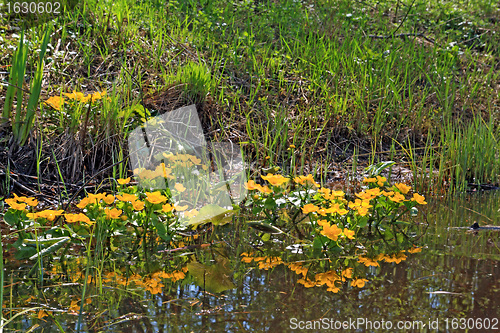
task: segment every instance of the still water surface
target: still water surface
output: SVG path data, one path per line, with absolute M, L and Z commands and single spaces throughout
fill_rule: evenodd
M 432 201 L 422 211 L 426 213 L 426 220 L 421 211 L 417 219 L 422 237 L 417 241 L 423 251 L 410 254 L 400 264 L 381 262 L 379 267 L 366 267 L 363 275 L 368 280 L 362 289 L 344 283 L 337 293 L 326 291 L 326 286 L 307 288 L 296 282 L 301 277 L 283 265 L 277 265 L 274 269 L 264 270 L 241 263 L 239 258 L 231 258 L 235 246 L 209 254 L 216 258 L 230 256 L 231 264 L 221 259 L 223 269 L 213 273 L 217 282 L 233 288 L 218 293 L 205 291 L 200 285 L 213 283 L 215 281 L 186 279 L 163 288 L 162 293 L 154 294 L 104 286 L 103 294 L 108 301 L 105 306 L 99 306 L 98 296 L 92 297 L 92 311 L 82 315 L 82 331 L 93 332 L 241 332 L 338 331 L 341 324 L 347 325 L 345 331 L 355 332 L 388 331 L 422 332 L 491 331 L 493 327 L 500 331 L 500 232 L 492 230 L 470 231 L 466 228 L 476 221 L 481 225 L 500 225 L 500 192 L 490 192 Z M 60 332 L 55 321 L 46 317 L 46 323 L 26 318 L 5 331 L 26 331 L 32 327 L 35 331 Z M 78 315 L 57 311 L 57 306 L 52 306 L 60 327 L 69 332 L 75 332 Z M 64 298 L 66 290 L 62 287 L 51 289 L 49 285 L 44 291 L 46 297 Z M 13 289 L 22 297 L 26 296 L 21 289 Z M 4 299 L 9 297 L 6 287 Z M 355 268 L 355 274 L 360 274 L 359 268 Z M 398 325 L 403 325 L 404 329 L 398 329 Z

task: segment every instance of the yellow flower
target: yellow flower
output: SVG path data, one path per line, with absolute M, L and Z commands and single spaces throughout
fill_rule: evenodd
M 30 206 L 34 207 L 38 205 L 38 201 L 34 198 L 33 197 L 29 197 L 29 198 L 24 196 L 18 197 L 14 192 L 14 198 L 8 199 L 7 199 L 4 201 L 10 205 L 12 204 L 10 203 L 25 203 Z
M 368 282 L 368 280 L 366 279 L 361 279 L 357 278 L 359 279 L 355 279 L 351 281 L 351 286 L 355 286 L 359 288 L 363 288 L 364 287 L 366 282 Z
M 179 212 L 184 211 L 188 208 L 188 205 L 183 205 L 185 206 L 176 206 L 173 208 L 177 209 L 175 210 Z
M 337 241 L 338 237 L 342 234 L 342 229 L 339 228 L 336 224 L 330 225 L 330 223 L 326 220 L 318 220 L 318 225 L 322 226 L 323 230 L 320 233 L 334 241 Z
M 314 287 L 316 286 L 316 282 L 308 279 L 306 278 L 302 278 L 297 280 L 297 282 L 305 286 L 303 287 L 309 288 Z
M 134 209 L 135 210 L 139 211 L 143 209 L 145 204 L 144 201 L 137 200 L 132 202 L 132 205 Z
M 53 96 L 51 97 L 45 101 L 45 105 L 46 104 L 59 111 L 61 108 L 64 102 L 64 100 L 62 97 L 58 96 Z
M 38 217 L 41 217 L 46 219 L 51 222 L 54 221 L 57 216 L 61 215 L 64 211 L 65 210 L 44 210 L 37 213 Z
M 406 185 L 402 183 L 398 183 L 394 185 L 401 193 L 406 194 L 408 193 L 411 188 L 411 187 Z
M 384 258 L 385 261 L 389 263 L 395 262 L 393 263 L 399 264 L 401 261 L 406 260 L 407 256 L 402 252 L 398 252 L 400 253 L 394 254 L 391 256 L 386 255 Z
M 377 181 L 377 185 L 380 187 L 384 185 L 384 184 L 387 180 L 387 178 L 385 177 L 378 176 L 376 177 Z
M 267 186 L 260 186 L 259 184 L 260 188 L 258 190 L 262 193 L 269 193 L 267 194 L 274 192 Z
M 294 148 L 296 148 L 296 146 L 292 144 L 289 146 L 289 147 L 293 149 Z
M 337 197 L 341 197 L 345 196 L 345 193 L 341 190 L 337 191 L 332 191 L 331 196 L 332 198 Z
M 405 197 L 401 194 L 399 193 L 395 193 L 393 196 L 389 197 L 390 200 L 394 202 L 399 203 L 403 201 L 405 201 Z
M 340 215 L 344 215 L 348 213 L 348 210 L 345 209 L 340 207 L 340 204 L 336 203 L 330 207 L 330 210 L 334 213 L 338 213 Z
M 381 194 L 380 190 L 379 188 L 370 189 L 370 190 L 359 192 L 361 193 L 357 193 L 354 195 L 363 200 L 370 200 Z
M 53 312 L 51 311 L 40 310 L 37 315 L 38 320 L 39 319 L 43 319 L 42 318 L 53 314 Z
M 348 228 L 344 228 L 343 233 L 346 237 L 350 239 L 354 239 L 355 231 L 347 229 Z
M 103 92 L 96 92 L 91 95 L 88 97 L 86 97 L 92 101 L 95 101 L 103 98 L 106 94 L 106 90 L 101 91 Z
M 256 184 L 254 180 L 249 180 L 249 181 L 245 183 L 245 186 L 247 190 L 258 190 L 262 187 L 258 184 Z
M 183 192 L 187 189 L 180 183 L 176 183 L 174 187 L 176 190 L 180 192 Z
M 162 205 L 162 211 L 166 213 L 167 213 L 172 211 L 174 207 L 171 205 L 167 203 L 168 204 Z
M 308 271 L 308 268 L 301 265 L 303 264 L 299 262 L 295 262 L 293 263 L 289 263 L 288 265 L 289 269 L 295 272 L 296 274 L 306 276 Z
M 352 278 L 353 270 L 353 268 L 349 267 L 351 268 L 346 268 L 343 272 L 342 270 L 341 276 L 344 278 L 348 278 L 348 279 Z
M 332 270 L 325 272 L 316 274 L 315 277 L 316 285 L 320 286 L 325 284 L 329 287 L 331 288 L 335 288 L 336 286 L 336 281 L 341 281 L 341 277 L 339 277 L 337 273 L 333 270 Z
M 131 178 L 129 177 L 125 179 L 118 179 L 117 181 L 120 185 L 124 185 L 129 183 L 131 180 Z
M 136 195 L 132 194 L 125 193 L 121 195 L 116 195 L 116 198 L 121 201 L 124 202 L 132 202 L 132 203 L 138 199 Z
M 305 215 L 306 214 L 313 212 L 317 212 L 319 209 L 319 207 L 314 205 L 314 204 L 309 203 L 311 204 L 306 204 L 306 205 L 302 207 L 302 211 Z
M 87 205 L 91 203 L 90 199 L 87 197 L 86 197 L 82 199 L 76 206 L 81 209 L 85 208 Z
M 25 210 L 27 204 L 26 203 L 22 203 L 12 202 L 14 201 L 7 202 L 8 198 L 6 201 L 6 203 L 8 203 L 10 207 L 11 208 L 15 210 Z
M 199 212 L 195 209 L 193 209 L 187 212 L 185 212 L 185 216 L 191 218 L 189 217 L 193 217 L 197 215 L 198 213 Z
M 201 163 L 201 159 L 200 159 L 195 156 L 190 156 L 190 158 L 189 158 L 193 164 L 198 165 L 202 164 Z
M 331 190 L 328 188 L 321 187 L 318 191 L 320 193 L 321 193 L 324 198 L 328 200 L 331 196 L 330 197 Z
M 163 196 L 160 192 L 161 191 L 156 191 L 152 193 L 150 192 L 146 192 L 147 200 L 148 201 L 153 204 L 159 204 L 164 202 L 167 201 L 167 197 Z
M 422 251 L 422 249 L 417 247 L 413 247 L 413 248 L 407 250 L 408 253 L 418 253 Z
M 381 194 L 387 197 L 391 196 L 395 193 L 393 191 L 385 192 L 387 191 L 382 191 Z
M 88 224 L 90 224 L 92 223 L 88 217 L 84 214 L 83 213 L 79 213 L 77 214 L 64 214 L 64 218 L 65 217 L 67 222 L 69 223 L 84 222 Z
M 75 300 L 71 301 L 71 302 L 70 306 L 68 310 L 70 311 L 68 312 L 75 312 L 79 311 L 80 307 L 78 303 L 80 302 L 78 300 Z
M 422 205 L 426 205 L 427 203 L 424 196 L 417 194 L 419 193 L 414 193 L 413 196 L 412 201 L 416 201 L 417 203 Z
M 76 92 L 75 90 L 71 93 L 63 93 L 63 95 L 65 95 L 70 99 L 76 100 L 81 102 L 85 102 L 90 98 L 83 96 L 85 95 L 81 92 Z
M 364 178 L 363 181 L 365 183 L 373 183 L 377 182 L 377 180 L 374 176 L 373 178 Z
M 304 185 L 305 184 L 309 183 L 317 187 L 319 187 L 321 186 L 317 183 L 315 181 L 312 175 L 313 174 L 310 174 L 306 176 L 299 176 L 294 178 L 294 180 L 296 183 Z
M 378 267 L 380 266 L 378 262 L 374 259 L 369 258 L 367 257 L 359 256 L 358 258 L 358 262 L 363 264 L 368 267 L 371 266 Z
M 108 219 L 118 219 L 120 216 L 122 212 L 122 210 L 119 210 L 115 208 L 111 209 L 106 208 L 104 211 L 105 211 L 106 217 Z
M 105 196 L 103 199 L 104 202 L 109 205 L 113 203 L 115 199 L 115 197 L 114 196 L 110 194 L 110 195 Z
M 267 176 L 261 176 L 262 178 L 263 179 L 268 181 L 271 185 L 275 186 L 279 186 L 289 181 L 289 178 L 284 177 L 281 175 L 274 175 L 270 173 L 268 173 Z

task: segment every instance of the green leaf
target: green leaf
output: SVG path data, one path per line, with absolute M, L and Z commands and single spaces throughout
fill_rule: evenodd
M 31 260 L 37 259 L 40 256 L 46 255 L 52 253 L 53 253 L 63 246 L 66 242 L 70 240 L 70 238 L 68 237 L 64 237 L 64 238 L 60 240 L 54 244 L 41 251 L 30 257 L 28 258 Z
M 313 243 L 313 254 L 316 256 L 320 255 L 322 252 L 323 247 L 323 243 L 320 238 L 321 237 L 315 237 Z
M 195 261 L 188 264 L 187 263 L 188 271 L 193 277 L 197 285 L 212 293 L 219 293 L 236 287 L 230 278 L 230 274 L 232 273 L 229 268 L 229 260 L 226 258 L 222 258 L 216 264 L 208 266 Z
M 17 225 L 19 221 L 19 215 L 16 210 L 16 212 L 9 210 L 4 215 L 4 220 L 11 226 L 17 226 Z
M 70 238 L 68 237 L 67 237 L 47 238 L 42 238 L 45 236 L 41 236 L 37 239 L 24 239 L 23 242 L 24 243 L 28 245 L 35 245 L 35 247 L 37 243 L 42 246 L 45 246 L 54 244 L 60 242 L 58 241 L 66 240 L 66 241 Z
M 37 249 L 35 247 L 31 246 L 27 246 L 23 244 L 21 246 L 17 248 L 17 252 L 16 250 L 14 257 L 18 260 L 21 260 L 26 259 L 36 254 L 37 253 Z
M 268 197 L 264 203 L 264 208 L 267 209 L 272 210 L 276 208 L 277 206 L 275 201 L 274 198 L 270 197 Z
M 384 239 L 386 240 L 390 240 L 394 238 L 394 235 L 392 231 L 388 230 L 387 229 L 384 233 Z
M 398 233 L 396 237 L 396 238 L 398 242 L 399 243 L 403 243 L 404 239 L 405 239 L 403 235 L 403 234 Z
M 358 220 L 357 226 L 360 228 L 366 227 L 368 224 L 369 218 L 366 216 L 362 216 L 364 217 L 360 217 Z
M 237 211 L 227 209 L 214 204 L 209 204 L 200 209 L 200 210 L 196 216 L 192 217 L 189 221 L 185 222 L 186 225 L 195 228 L 200 225 L 212 222 L 213 225 L 223 225 L 230 222 L 232 215 Z
M 260 221 L 250 221 L 246 223 L 248 224 L 247 225 L 255 229 L 265 233 L 272 234 L 279 234 L 283 233 L 280 229 L 267 223 Z
M 365 172 L 367 172 L 370 178 L 371 177 L 376 176 L 380 174 L 383 170 L 390 167 L 396 163 L 392 161 L 383 161 L 385 162 L 376 163 L 378 164 L 368 166 L 365 170 Z
M 157 215 L 153 214 L 152 213 L 151 220 L 152 222 L 154 227 L 156 228 L 158 234 L 162 239 L 166 241 L 170 241 L 172 239 L 171 238 L 168 234 L 167 236 L 167 231 L 164 224 L 160 221 Z

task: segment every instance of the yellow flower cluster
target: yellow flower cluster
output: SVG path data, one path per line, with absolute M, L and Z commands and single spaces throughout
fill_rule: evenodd
M 55 220 L 57 216 L 59 216 L 65 211 L 63 210 L 52 210 L 48 209 L 50 210 L 43 210 L 39 212 L 33 213 L 28 213 L 26 214 L 28 218 L 35 220 L 35 219 L 42 218 L 46 219 L 51 222 Z
M 260 269 L 268 270 L 284 263 L 280 257 L 253 257 L 251 256 L 252 255 L 245 252 L 240 255 L 241 257 L 242 255 L 241 261 L 247 263 L 254 262 L 258 262 L 258 265 Z
M 201 159 L 200 159 L 195 156 L 188 154 L 181 154 L 163 153 L 163 157 L 167 158 L 174 167 L 179 166 L 184 168 L 188 168 L 193 166 L 194 165 L 199 165 L 203 166 L 202 167 L 203 170 L 207 170 L 209 168 L 205 165 L 201 165 L 201 163 Z
M 142 180 L 150 179 L 154 179 L 160 177 L 166 178 L 168 179 L 172 179 L 176 178 L 172 175 L 172 169 L 168 167 L 162 162 L 154 169 L 156 170 L 151 170 L 144 168 L 137 168 L 133 170 L 133 174 L 138 177 Z
M 318 225 L 322 226 L 321 234 L 326 236 L 330 239 L 334 241 L 337 241 L 339 237 L 344 236 L 350 239 L 354 239 L 354 236 L 355 232 L 346 228 L 342 229 L 340 228 L 335 224 L 331 225 L 327 220 L 318 220 Z
M 15 210 L 25 210 L 27 205 L 32 207 L 36 207 L 38 205 L 38 201 L 35 198 L 22 196 L 21 197 L 17 196 L 14 192 L 14 196 L 13 198 L 5 199 L 5 203 L 7 203 L 10 207 L 11 208 Z
M 261 176 L 261 178 L 268 181 L 271 185 L 276 186 L 280 186 L 283 184 L 287 183 L 290 179 L 282 176 L 283 175 L 276 175 L 269 173 L 268 172 L 267 176 Z
M 94 204 L 99 204 L 101 200 L 102 201 L 109 205 L 113 203 L 115 200 L 115 196 L 104 193 L 95 194 L 89 193 L 87 197 L 83 198 L 76 206 L 81 209 L 85 208 L 87 205 Z
M 303 185 L 307 184 L 311 184 L 315 186 L 316 187 L 320 187 L 320 183 L 319 185 L 314 179 L 312 175 L 313 174 L 310 174 L 306 176 L 298 176 L 294 178 L 294 181 L 299 184 Z
M 330 270 L 326 272 L 316 274 L 313 280 L 309 279 L 305 276 L 297 281 L 299 283 L 303 285 L 307 288 L 326 285 L 327 287 L 327 291 L 338 293 L 340 290 L 341 283 L 346 281 L 346 279 L 351 279 L 351 286 L 362 288 L 368 280 L 363 278 L 352 278 L 353 268 L 347 268 L 343 271 L 342 271 L 340 277 L 334 270 Z
M 367 267 L 371 266 L 375 267 L 379 267 L 379 261 L 383 261 L 390 263 L 394 263 L 398 264 L 402 261 L 406 260 L 407 256 L 403 253 L 406 251 L 402 251 L 391 255 L 383 254 L 384 253 L 379 254 L 373 258 L 371 258 L 364 256 L 358 256 L 358 262 L 363 264 Z M 407 250 L 407 252 L 412 253 L 416 253 L 421 251 L 421 248 L 414 247 L 411 249 Z
M 152 294 L 157 294 L 161 293 L 164 286 L 161 279 L 169 279 L 174 282 L 184 279 L 188 270 L 187 266 L 179 270 L 174 271 L 170 273 L 165 272 L 161 271 L 154 273 L 149 276 L 143 277 L 138 274 L 133 275 L 128 277 L 123 276 L 120 272 L 111 272 L 107 273 L 103 279 L 104 283 L 109 283 L 114 282 L 119 285 L 126 286 L 133 282 L 136 286 L 144 288 Z
M 92 102 L 101 99 L 106 95 L 106 91 L 98 92 L 93 93 L 86 96 L 81 92 L 76 92 L 75 90 L 71 93 L 63 93 L 68 99 L 77 101 L 81 103 Z M 60 96 L 53 96 L 45 101 L 45 105 L 46 104 L 50 106 L 56 110 L 60 110 L 64 102 L 64 98 Z
M 261 186 L 260 184 L 256 184 L 255 181 L 251 180 L 249 180 L 245 185 L 246 189 L 250 190 L 249 191 L 253 190 L 257 190 L 262 193 L 272 193 L 273 191 L 267 186 Z
M 308 271 L 308 268 L 304 267 L 302 263 L 300 262 L 292 262 L 294 263 L 290 263 L 286 264 L 290 270 L 291 270 L 297 274 L 300 275 L 306 276 Z

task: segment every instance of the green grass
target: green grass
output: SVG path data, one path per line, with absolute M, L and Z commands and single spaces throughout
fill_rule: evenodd
M 326 170 L 350 170 L 355 158 L 360 163 L 373 163 L 390 158 L 402 161 L 411 147 L 413 173 L 422 177 L 430 170 L 438 170 L 438 180 L 462 189 L 466 182 L 476 179 L 483 182 L 498 183 L 499 163 L 481 169 L 483 156 L 493 159 L 499 152 L 492 147 L 486 152 L 479 148 L 472 130 L 484 125 L 484 141 L 498 133 L 500 92 L 497 65 L 500 57 L 498 23 L 499 9 L 495 1 L 440 2 L 426 1 L 303 1 L 245 1 L 236 3 L 221 1 L 98 1 L 88 0 L 77 9 L 58 18 L 47 55 L 50 60 L 50 82 L 43 85 L 42 96 L 47 97 L 74 90 L 90 92 L 106 88 L 112 98 L 95 109 L 86 118 L 84 109 L 64 115 L 44 107 L 41 117 L 46 136 L 54 138 L 70 128 L 69 137 L 89 132 L 85 139 L 65 148 L 70 156 L 75 150 L 96 155 L 125 156 L 123 141 L 127 133 L 141 122 L 141 116 L 133 112 L 135 105 L 163 96 L 160 110 L 150 110 L 152 115 L 195 102 L 199 111 L 209 115 L 203 120 L 212 139 L 244 142 L 246 154 L 255 167 L 271 164 L 307 172 L 320 169 L 326 182 Z M 94 173 L 118 159 L 114 157 L 107 162 L 81 158 L 75 161 L 75 168 Z M 28 39 L 35 42 L 28 52 L 32 62 L 43 26 L 27 32 Z M 467 140 L 468 153 L 475 156 L 460 159 L 456 153 L 458 137 Z M 0 34 L 6 41 L 5 52 L 12 53 L 6 47 L 18 43 L 3 22 Z M 2 57 L 0 65 L 10 65 L 9 57 Z M 428 186 L 434 181 L 421 179 L 421 186 Z M 297 147 L 292 153 L 288 148 L 291 143 Z M 45 145 L 53 144 L 53 140 L 45 140 Z

